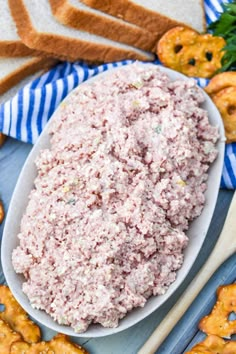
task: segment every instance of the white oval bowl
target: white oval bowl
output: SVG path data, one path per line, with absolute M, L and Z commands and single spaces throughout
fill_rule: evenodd
M 19 232 L 21 219 L 28 203 L 28 197 L 30 192 L 34 187 L 34 182 L 37 172 L 34 162 L 39 153 L 42 149 L 50 147 L 49 127 L 53 117 L 50 119 L 28 157 L 23 167 L 13 194 L 7 215 L 2 241 L 1 255 L 3 271 L 7 282 L 13 294 L 17 300 L 30 315 L 40 323 L 51 329 L 68 335 L 82 337 L 98 337 L 110 335 L 124 330 L 132 326 L 146 317 L 159 308 L 173 293 L 183 281 L 193 264 L 200 250 L 206 236 L 216 204 L 219 188 L 223 163 L 225 142 L 224 129 L 221 117 L 217 109 L 207 94 L 203 91 L 205 97 L 205 101 L 202 107 L 208 111 L 209 120 L 212 125 L 219 127 L 220 137 L 217 144 L 218 154 L 217 158 L 211 166 L 209 170 L 208 186 L 205 194 L 206 198 L 206 202 L 201 215 L 192 222 L 187 233 L 189 239 L 189 243 L 185 251 L 185 255 L 183 264 L 181 268 L 177 273 L 177 278 L 171 285 L 165 294 L 150 298 L 143 308 L 137 308 L 128 313 L 119 323 L 118 328 L 105 328 L 100 325 L 91 325 L 85 333 L 75 333 L 71 327 L 57 324 L 45 311 L 33 309 L 27 297 L 22 291 L 22 285 L 24 281 L 23 275 L 16 274 L 11 261 L 13 249 L 17 247 L 19 243 L 17 236 Z M 171 80 L 190 80 L 185 76 L 172 70 L 159 66 L 160 70 L 167 74 Z M 87 84 L 100 79 L 114 71 L 119 70 L 119 66 L 115 68 L 100 74 L 88 80 L 80 85 Z M 145 63 L 139 65 L 152 66 L 155 64 Z M 65 100 L 73 93 L 73 90 Z

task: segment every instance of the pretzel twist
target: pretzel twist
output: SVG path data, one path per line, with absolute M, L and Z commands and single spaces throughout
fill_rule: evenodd
M 221 37 L 212 36 L 211 34 L 202 34 L 202 35 L 195 31 L 186 27 L 181 26 L 177 26 L 164 34 L 159 41 L 157 47 L 157 54 L 161 62 L 166 66 L 175 70 L 179 71 L 188 76 L 193 76 L 205 78 L 209 78 L 213 76 L 216 71 L 221 68 L 221 60 L 224 54 L 223 48 L 226 44 L 225 40 Z

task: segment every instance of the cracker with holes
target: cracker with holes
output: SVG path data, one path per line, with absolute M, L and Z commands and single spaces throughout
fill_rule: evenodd
M 225 40 L 221 37 L 212 36 L 211 34 L 201 34 L 189 28 L 181 26 L 177 26 L 166 32 L 159 41 L 157 47 L 157 54 L 161 62 L 166 66 L 172 69 L 180 72 L 188 76 L 207 78 L 211 78 L 217 70 L 221 68 L 221 60 L 224 54 L 223 48 L 226 44 Z
M 229 314 L 236 311 L 236 283 L 231 285 L 220 286 L 217 291 L 217 300 L 213 308 L 211 313 L 203 318 L 201 320 L 199 324 L 199 328 L 208 335 L 211 334 L 217 335 L 221 337 L 229 338 L 231 335 L 236 333 L 236 320 L 229 320 Z
M 223 339 L 219 337 L 214 335 L 211 335 L 206 337 L 203 341 L 194 346 L 191 350 L 185 353 L 186 354 L 232 354 L 236 353 L 236 342 L 234 341 L 226 341 Z
M 15 342 L 22 340 L 21 334 L 14 332 L 8 324 L 1 320 L 0 321 L 0 354 L 5 354 L 10 353 L 10 351 L 11 345 Z
M 43 341 L 38 343 L 29 344 L 22 342 L 16 342 L 11 346 L 11 350 L 10 353 L 13 354 L 39 354 L 43 353 L 64 354 L 88 354 L 88 352 L 83 348 L 76 344 L 71 342 L 66 335 L 60 334 L 58 334 L 48 342 Z
M 14 298 L 9 288 L 4 285 L 0 285 L 0 304 L 4 304 L 4 310 L 0 314 L 0 319 L 8 324 L 14 331 L 19 333 L 22 336 L 23 340 L 29 343 L 35 343 L 39 341 L 41 337 L 40 329 L 36 324 L 29 319 L 27 314 Z

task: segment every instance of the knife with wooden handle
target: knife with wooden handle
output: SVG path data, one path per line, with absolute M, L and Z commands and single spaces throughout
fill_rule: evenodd
M 213 250 L 207 261 L 195 277 L 177 302 L 159 325 L 144 345 L 139 351 L 138 354 L 153 354 L 159 347 L 177 323 L 181 318 L 205 285 L 220 265 L 230 256 L 236 251 L 236 192 L 235 192 L 232 200 L 230 206 L 223 229 Z

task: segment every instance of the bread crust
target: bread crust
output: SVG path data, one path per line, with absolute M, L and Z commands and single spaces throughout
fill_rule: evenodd
M 26 77 L 38 71 L 43 69 L 47 69 L 51 67 L 58 61 L 53 58 L 41 57 L 33 57 L 32 60 L 24 65 L 22 65 L 17 69 L 13 71 L 2 79 L 0 81 L 0 95 L 1 95 L 7 91 L 15 85 L 20 81 Z
M 205 11 L 203 11 L 202 16 L 203 29 L 203 33 L 207 31 L 207 27 L 205 15 Z M 204 0 L 200 0 L 202 9 L 204 9 Z
M 0 39 L 0 57 L 17 57 L 28 56 L 33 55 L 35 51 L 30 48 L 29 48 L 19 40 L 20 41 L 1 41 Z
M 105 12 L 110 14 L 110 15 L 118 17 L 124 20 L 135 24 L 150 31 L 155 34 L 156 38 L 158 39 L 166 32 L 170 29 L 176 26 L 186 26 L 186 24 L 175 20 L 161 14 L 158 14 L 148 9 L 144 10 L 142 6 L 133 3 L 128 0 L 121 0 L 117 1 L 109 0 L 82 0 L 85 4 L 89 6 Z M 203 16 L 202 20 L 204 24 L 204 31 L 206 28 L 205 19 Z M 201 0 L 202 6 L 203 9 L 203 0 Z
M 69 61 L 76 61 L 81 59 L 95 61 L 107 62 L 125 59 L 134 59 L 146 61 L 152 60 L 152 56 L 147 53 L 138 53 L 134 51 L 117 48 L 102 44 L 91 43 L 79 38 L 62 37 L 61 35 L 38 32 L 32 25 L 27 9 L 24 5 L 24 0 L 9 0 L 9 4 L 12 15 L 17 25 L 18 33 L 22 40 L 28 47 L 49 53 L 56 57 L 65 59 Z
M 83 9 L 79 9 L 70 4 L 68 0 L 50 0 L 52 11 L 57 20 L 63 24 L 77 29 L 86 31 L 107 38 L 139 48 L 148 51 L 155 51 L 156 43 L 156 36 L 151 32 L 141 28 L 141 27 L 130 24 L 124 21 L 117 21 L 115 17 L 114 20 L 104 16 L 101 14 L 92 13 Z

